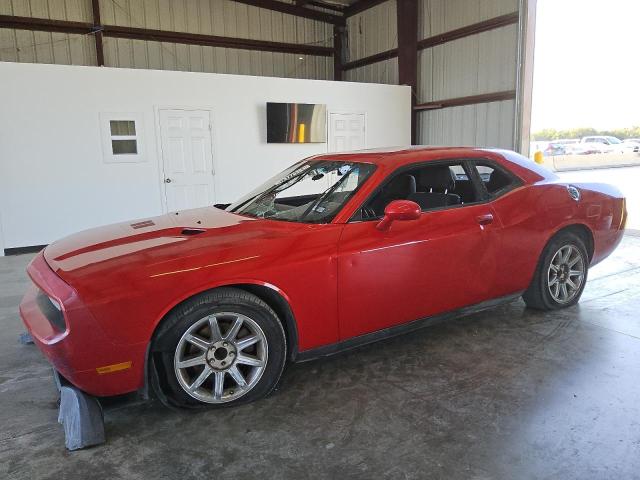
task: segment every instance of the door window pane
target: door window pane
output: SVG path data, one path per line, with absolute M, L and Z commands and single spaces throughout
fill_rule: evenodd
M 429 165 L 424 165 L 392 175 L 375 196 L 362 208 L 362 219 L 373 219 L 383 217 L 386 206 L 394 200 L 408 200 L 416 202 L 423 211 L 439 208 L 451 207 L 451 208 L 478 201 L 477 193 L 462 164 L 458 163 L 445 164 L 438 163 Z

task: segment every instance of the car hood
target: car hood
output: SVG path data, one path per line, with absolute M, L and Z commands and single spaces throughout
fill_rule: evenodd
M 142 275 L 174 268 L 189 268 L 190 264 L 201 261 L 203 256 L 214 259 L 233 249 L 241 255 L 256 252 L 265 246 L 265 240 L 290 235 L 293 230 L 300 228 L 302 224 L 265 220 L 241 216 L 213 207 L 207 207 L 166 214 L 155 217 L 94 228 L 74 234 L 53 243 L 45 249 L 44 256 L 50 267 L 64 280 L 71 284 L 80 277 L 84 276 L 116 273 L 125 269 L 129 272 L 135 269 Z

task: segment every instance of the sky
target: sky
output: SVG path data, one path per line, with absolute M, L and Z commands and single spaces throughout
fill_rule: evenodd
M 563 129 L 577 127 L 590 127 L 605 129 L 640 125 L 640 0 L 538 0 L 534 72 L 532 130 L 536 131 L 545 128 Z

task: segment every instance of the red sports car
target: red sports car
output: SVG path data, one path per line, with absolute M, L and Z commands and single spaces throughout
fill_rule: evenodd
M 27 268 L 33 282 L 20 307 L 21 316 L 39 348 L 62 376 L 89 394 L 106 397 L 151 387 L 164 402 L 179 406 L 216 406 L 246 402 L 265 396 L 275 388 L 287 361 L 299 362 L 334 353 L 405 332 L 459 314 L 487 308 L 522 296 L 529 307 L 546 310 L 575 305 L 584 289 L 589 267 L 607 257 L 621 241 L 626 219 L 625 200 L 616 188 L 601 184 L 568 184 L 515 152 L 465 148 L 420 148 L 319 155 L 299 162 L 234 203 L 186 211 L 84 231 L 50 244 Z

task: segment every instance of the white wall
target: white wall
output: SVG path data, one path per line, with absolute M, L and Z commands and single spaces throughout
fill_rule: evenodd
M 164 206 L 156 128 L 156 108 L 161 107 L 209 108 L 213 111 L 213 131 L 216 202 L 230 202 L 296 160 L 327 151 L 327 144 L 266 144 L 266 101 L 326 103 L 328 112 L 366 112 L 366 147 L 410 144 L 410 92 L 408 87 L 398 86 L 214 74 L 34 64 L 0 63 L 0 216 L 5 248 L 44 244 L 76 231 L 98 225 L 164 213 Z M 142 140 L 146 149 L 146 162 L 107 164 L 102 160 L 99 112 L 141 113 L 144 120 Z

